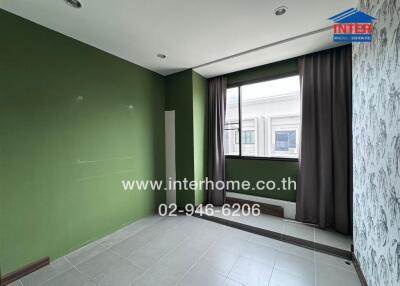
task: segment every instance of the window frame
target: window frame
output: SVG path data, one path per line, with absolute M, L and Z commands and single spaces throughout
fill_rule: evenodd
M 257 78 L 258 79 L 240 81 L 227 85 L 227 89 L 238 87 L 238 96 L 239 126 L 238 130 L 239 134 L 239 155 L 224 155 L 225 159 L 253 160 L 274 161 L 298 162 L 299 162 L 299 158 L 274 157 L 249 156 L 243 156 L 242 153 L 242 111 L 242 102 L 241 98 L 242 92 L 242 86 L 245 85 L 257 83 L 289 77 L 294 76 L 299 76 L 299 72 L 290 72 L 286 73 L 282 73 L 277 75 Z M 300 119 L 301 121 L 301 114 Z M 224 124 L 225 127 L 225 121 Z M 301 136 L 301 134 L 298 135 Z M 300 149 L 299 152 L 300 154 Z

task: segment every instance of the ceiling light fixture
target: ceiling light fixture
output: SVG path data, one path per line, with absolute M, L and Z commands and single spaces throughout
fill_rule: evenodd
M 288 9 L 289 8 L 285 6 L 281 6 L 279 7 L 274 10 L 274 14 L 277 16 L 281 16 L 287 13 Z
M 82 6 L 82 4 L 77 0 L 64 0 L 68 5 L 74 8 L 81 8 Z
M 165 59 L 166 57 L 166 55 L 161 53 L 158 53 L 157 56 L 158 58 Z

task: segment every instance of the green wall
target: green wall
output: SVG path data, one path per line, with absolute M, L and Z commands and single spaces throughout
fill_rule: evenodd
M 206 166 L 207 126 L 207 108 L 208 86 L 208 81 L 197 73 L 193 72 L 193 115 L 194 149 L 194 179 L 198 182 L 204 180 L 206 176 Z M 206 196 L 204 188 L 198 188 L 195 193 L 195 204 L 198 205 L 202 203 L 206 200 Z
M 164 201 L 166 195 L 161 192 L 143 191 L 123 192 L 121 185 L 121 179 L 164 179 L 164 77 L 30 22 L 0 10 L 0 137 L 0 262 L 3 275 L 23 265 L 48 255 L 53 259 L 153 212 L 158 203 Z
M 226 174 L 227 180 L 238 181 L 242 182 L 245 181 L 249 181 L 252 186 L 256 186 L 257 181 L 267 181 L 271 180 L 275 182 L 280 190 L 276 190 L 272 191 L 268 190 L 240 190 L 234 192 L 245 194 L 295 202 L 296 200 L 296 190 L 283 190 L 282 187 L 279 187 L 283 178 L 287 179 L 288 177 L 297 182 L 298 172 L 298 162 L 250 159 L 226 159 Z
M 176 179 L 181 181 L 185 178 L 188 180 L 194 180 L 194 166 L 193 115 L 193 103 L 192 90 L 193 86 L 192 81 L 192 70 L 186 70 L 166 77 L 166 110 L 175 110 L 175 124 L 176 172 Z M 193 203 L 195 196 L 194 191 L 188 190 L 177 190 L 177 205 L 183 208 L 185 204 Z
M 299 166 L 299 162 L 283 161 L 275 161 L 267 159 L 262 160 L 230 159 L 226 159 L 226 180 L 246 180 L 252 182 L 252 186 L 259 180 L 273 180 L 277 183 L 284 178 L 291 177 L 297 181 Z M 274 78 L 298 72 L 297 59 L 295 58 L 275 63 L 270 64 L 249 69 L 229 74 L 227 76 L 228 85 L 264 80 L 270 78 Z M 296 201 L 296 190 L 286 191 L 282 190 L 270 191 L 256 191 L 250 190 L 244 191 L 242 190 L 237 192 L 247 194 L 289 201 Z
M 238 84 L 239 83 L 253 81 L 265 80 L 269 78 L 279 77 L 280 76 L 298 72 L 297 58 L 292 58 L 294 59 L 290 59 L 282 61 L 261 66 L 232 73 L 227 75 L 227 81 L 228 85 Z
M 205 155 L 206 125 L 207 80 L 202 77 L 190 69 L 166 77 L 166 110 L 175 110 L 176 173 L 176 179 L 181 180 L 185 179 L 190 180 L 202 180 L 205 175 Z M 177 206 L 183 207 L 187 204 L 197 204 L 202 203 L 205 199 L 204 190 L 198 189 L 193 191 L 189 190 L 177 190 Z

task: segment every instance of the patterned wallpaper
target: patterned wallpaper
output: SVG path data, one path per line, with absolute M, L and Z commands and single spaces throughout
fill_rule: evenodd
M 354 203 L 354 238 L 355 254 L 370 286 L 381 285 L 400 285 L 400 18 L 400 0 L 360 0 L 358 8 L 377 19 L 373 27 L 373 43 L 358 43 L 353 45 L 353 109 Z

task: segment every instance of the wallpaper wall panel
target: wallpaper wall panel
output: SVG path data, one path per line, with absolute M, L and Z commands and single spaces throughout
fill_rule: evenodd
M 376 18 L 373 30 L 373 43 L 358 43 L 353 45 L 353 90 L 354 182 L 354 238 L 355 254 L 360 263 L 369 285 L 400 285 L 400 18 L 400 0 L 360 0 L 358 8 Z

